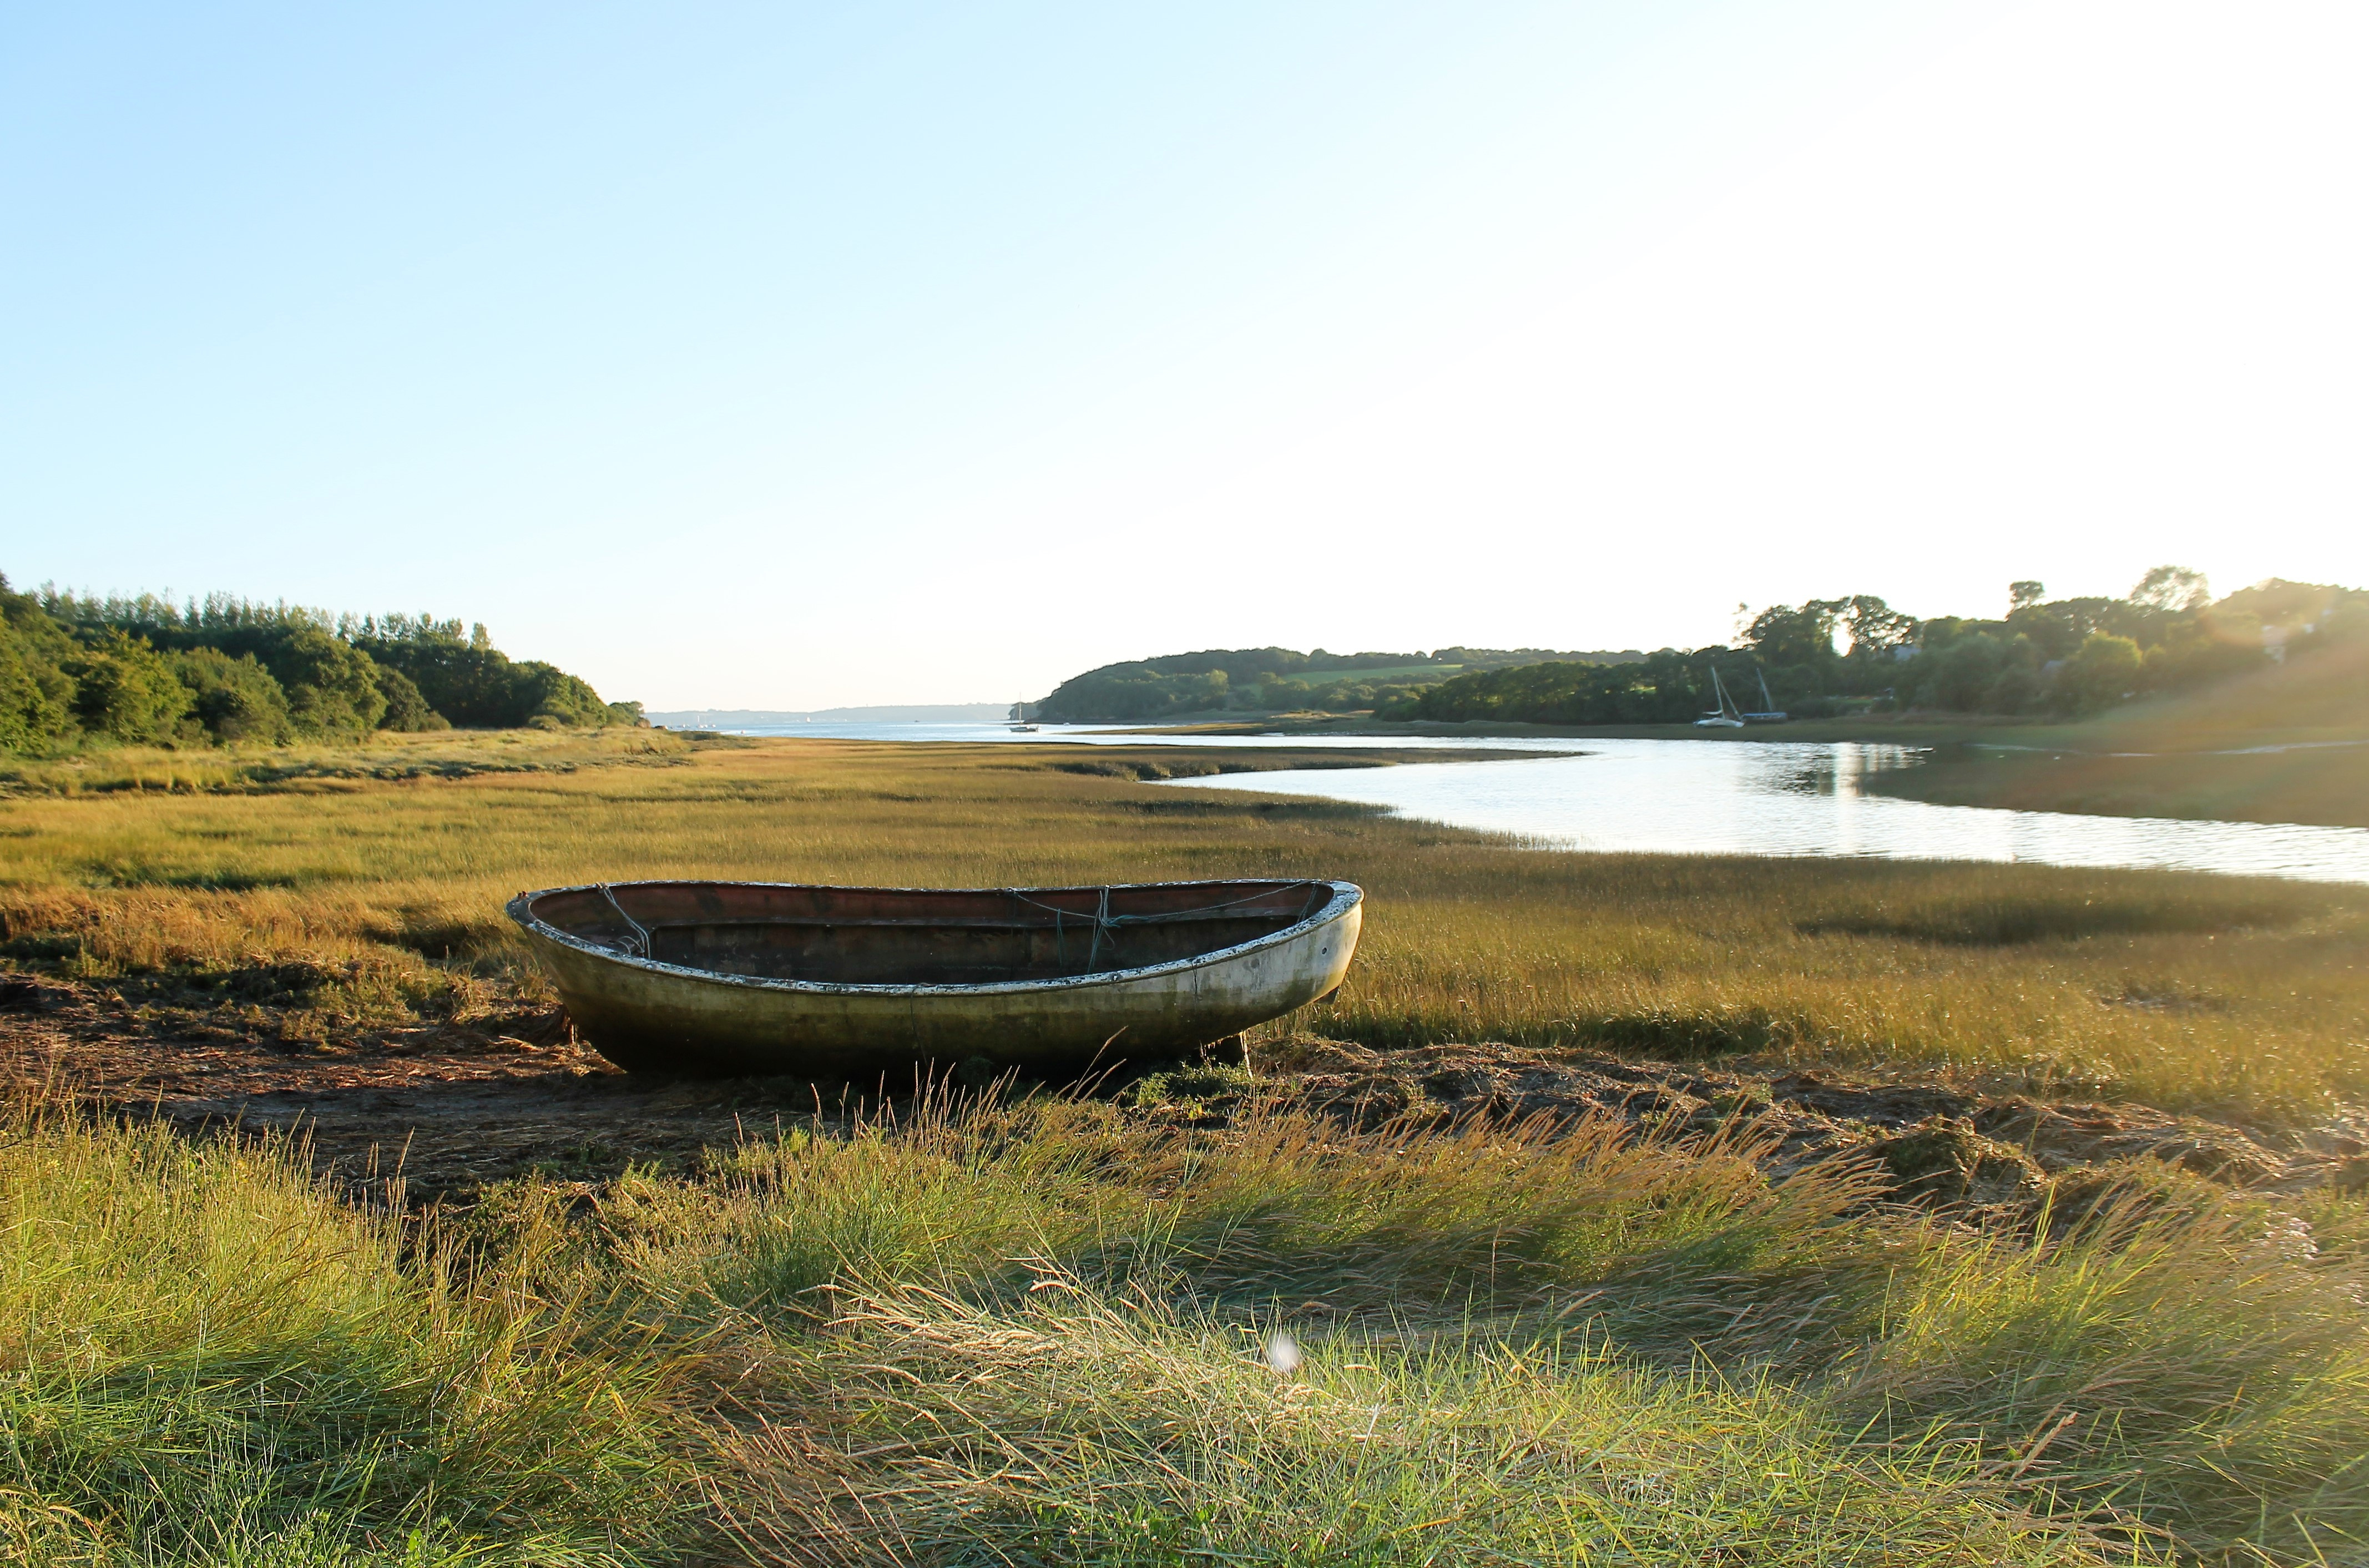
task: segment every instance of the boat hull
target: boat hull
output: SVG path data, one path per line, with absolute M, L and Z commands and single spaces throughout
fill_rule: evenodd
M 931 890 L 826 888 L 769 884 L 669 883 L 550 889 L 518 896 L 508 911 L 555 982 L 577 1032 L 605 1057 L 630 1070 L 695 1074 L 860 1078 L 922 1064 L 988 1064 L 1046 1076 L 1178 1056 L 1288 1013 L 1340 987 L 1361 926 L 1362 891 L 1346 883 L 1233 882 L 1096 888 Z M 901 966 L 931 977 L 910 984 L 880 978 Z M 1030 977 L 967 983 L 946 978 L 1001 972 Z M 1118 967 L 1132 948 L 1157 960 Z M 715 965 L 772 972 L 721 973 Z

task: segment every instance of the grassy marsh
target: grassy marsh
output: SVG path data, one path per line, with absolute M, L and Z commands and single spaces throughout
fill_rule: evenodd
M 93 979 L 138 971 L 234 972 L 297 960 L 326 967 L 319 1010 L 345 1026 L 400 1023 L 416 1002 L 486 980 L 534 993 L 498 908 L 517 889 L 589 877 L 715 876 L 860 883 L 990 886 L 1244 875 L 1348 876 L 1373 895 L 1358 967 L 1337 1004 L 1301 1020 L 1317 1032 L 1379 1047 L 1472 1039 L 1928 1070 L 2050 1094 L 2116 1095 L 2257 1119 L 2307 1119 L 2369 1094 L 2369 891 L 2223 877 L 2005 865 L 1572 855 L 1525 851 L 1480 835 L 1380 819 L 1355 806 L 1147 791 L 1129 777 L 1072 773 L 1069 749 L 974 749 L 822 741 L 704 746 L 661 767 L 578 765 L 563 737 L 548 743 L 559 768 L 387 779 L 303 776 L 246 792 L 35 795 L 0 802 L 0 956 L 40 957 Z M 538 761 L 534 741 L 480 743 L 505 760 Z
M 2369 741 L 2307 742 L 2291 749 L 2197 754 L 2176 751 L 2146 755 L 2118 755 L 2072 748 L 1956 746 L 1942 748 L 1924 765 L 1876 774 L 1866 785 L 1871 792 L 1944 804 L 2112 815 L 2369 827 Z
M 292 1153 L 22 1113 L 0 1149 L 0 1542 L 41 1563 L 1987 1563 L 2346 1561 L 2369 1525 L 2369 1361 L 2358 1208 L 2319 1211 L 2318 1241 L 2263 1202 L 2165 1210 L 2160 1179 L 2130 1173 L 2126 1199 L 2053 1235 L 1988 1239 L 1876 1206 L 1868 1173 L 1829 1164 L 1771 1184 L 1744 1132 L 1680 1139 L 1611 1123 L 1355 1133 L 1275 1111 L 1219 1133 L 1148 1129 L 1108 1104 L 923 1104 L 898 1120 L 750 1142 L 704 1180 L 628 1175 L 587 1206 L 561 1184 L 515 1183 L 464 1214 L 407 1222 L 315 1189 Z
M 939 1100 L 748 1137 L 693 1167 L 520 1177 L 446 1212 L 316 1184 L 302 1147 L 99 1122 L 34 1096 L 0 1136 L 0 1558 L 64 1565 L 795 1562 L 807 1564 L 2369 1562 L 2369 1213 L 2359 1192 L 2239 1190 L 2142 1158 L 2059 1179 L 2012 1225 L 1906 1205 L 1873 1163 L 1773 1162 L 1745 1104 L 1723 1122 L 1346 1126 L 1257 1097 L 1219 1126 L 1176 1113 L 1147 1102 Z M 2043 868 L 1551 855 L 1326 803 L 1148 790 L 1128 774 L 1063 772 L 1069 751 L 794 741 L 581 756 L 572 738 L 436 738 L 435 745 L 524 766 L 341 773 L 327 765 L 197 789 L 28 791 L 0 803 L 0 963 L 169 1016 L 158 1048 L 206 1027 L 299 1050 L 502 1021 L 548 1005 L 498 913 L 517 888 L 603 875 L 990 885 L 1246 874 L 1348 876 L 1372 893 L 1367 944 L 1340 1002 L 1293 1021 L 1299 1033 L 1388 1048 L 1469 1040 L 1818 1067 L 2205 1110 L 2276 1129 L 2347 1116 L 2369 1076 L 2369 893 L 2277 882 Z M 1281 1329 L 1305 1363 L 1280 1376 L 1260 1352 Z

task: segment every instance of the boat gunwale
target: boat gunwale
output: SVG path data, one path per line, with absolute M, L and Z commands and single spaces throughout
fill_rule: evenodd
M 602 960 L 650 973 L 749 989 L 818 995 L 902 997 L 1018 995 L 1080 990 L 1158 977 L 1203 967 L 1286 941 L 1336 920 L 1363 901 L 1363 889 L 1355 884 L 1332 878 L 1248 878 L 1192 879 L 1181 882 L 970 888 L 895 887 L 703 879 L 662 879 L 561 886 L 518 893 L 505 907 L 505 913 L 524 932 Z M 1051 979 L 960 984 L 830 982 L 737 975 L 633 956 L 574 935 L 540 918 L 532 908 L 535 899 L 561 893 L 596 893 L 643 887 L 696 887 L 790 888 L 830 892 L 941 894 L 955 893 L 1042 894 L 1094 890 L 1099 887 L 1176 887 L 1241 886 L 1246 883 L 1270 883 L 1279 887 L 1296 884 L 1328 887 L 1333 895 L 1319 910 L 1287 927 L 1242 944 L 1159 964 Z

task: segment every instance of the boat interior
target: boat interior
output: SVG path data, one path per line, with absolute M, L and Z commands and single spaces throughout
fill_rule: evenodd
M 707 882 L 628 883 L 553 890 L 532 898 L 532 915 L 568 935 L 629 956 L 729 975 L 843 984 L 986 984 L 1070 979 L 1192 958 L 1280 932 L 1323 909 L 1335 893 L 1327 882 L 1296 880 L 1128 885 L 1055 888 L 912 890 Z

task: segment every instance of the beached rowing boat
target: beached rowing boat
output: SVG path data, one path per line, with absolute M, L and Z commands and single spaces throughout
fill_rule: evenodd
M 1344 881 L 1243 880 L 1049 888 L 908 889 L 726 882 L 631 882 L 546 889 L 517 896 L 507 909 L 554 978 L 578 1032 L 611 1060 L 634 1070 L 709 1073 L 862 1077 L 919 1062 L 986 1062 L 1046 1074 L 1178 1056 L 1322 998 L 1342 984 L 1359 933 L 1362 890 Z

